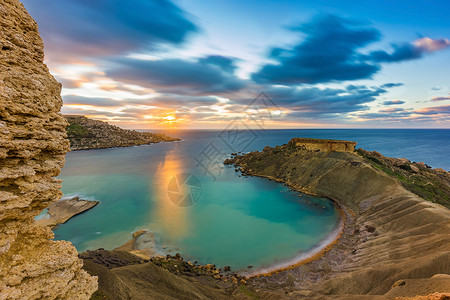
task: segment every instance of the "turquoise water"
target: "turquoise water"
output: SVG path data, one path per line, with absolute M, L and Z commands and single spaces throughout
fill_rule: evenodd
M 222 266 L 229 265 L 235 270 L 245 270 L 249 264 L 256 269 L 276 265 L 303 255 L 323 241 L 336 229 L 339 217 L 334 205 L 329 200 L 295 193 L 282 185 L 262 178 L 242 177 L 232 168 L 217 164 L 204 168 L 210 162 L 205 154 L 212 156 L 211 144 L 221 152 L 216 161 L 222 161 L 230 152 L 260 150 L 266 145 L 282 144 L 297 136 L 354 140 L 367 150 L 376 150 L 386 155 L 405 157 L 448 169 L 448 139 L 450 131 L 322 130 L 271 130 L 273 131 L 256 131 L 249 143 L 233 144 L 231 140 L 225 140 L 219 131 L 185 131 L 172 134 L 185 140 L 181 142 L 156 144 L 148 146 L 82 151 L 77 151 L 69 153 L 60 177 L 64 180 L 62 190 L 66 195 L 80 195 L 84 198 L 100 201 L 99 205 L 59 226 L 55 231 L 56 239 L 69 240 L 81 251 L 100 248 L 112 249 L 123 244 L 131 238 L 131 233 L 140 229 L 146 229 L 157 236 L 157 250 L 163 254 L 180 252 L 185 259 Z M 192 175 L 188 182 L 194 189 L 183 189 L 177 194 L 176 179 L 183 181 L 182 173 Z M 440 139 L 442 143 L 430 146 Z

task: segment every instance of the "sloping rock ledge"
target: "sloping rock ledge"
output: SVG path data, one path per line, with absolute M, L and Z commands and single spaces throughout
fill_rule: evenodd
M 35 222 L 40 226 L 47 226 L 54 227 L 59 224 L 63 224 L 76 215 L 80 214 L 94 207 L 99 203 L 98 201 L 84 200 L 77 197 L 74 197 L 66 199 L 62 199 L 49 205 L 48 209 L 48 213 L 49 217 L 38 220 Z

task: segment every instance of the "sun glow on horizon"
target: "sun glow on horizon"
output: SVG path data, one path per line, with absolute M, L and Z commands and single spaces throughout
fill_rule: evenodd
M 87 6 L 74 0 L 58 1 L 52 6 L 41 5 L 45 0 L 21 0 L 39 25 L 45 46 L 45 60 L 51 72 L 62 85 L 63 113 L 91 116 L 127 129 L 224 129 L 237 118 L 245 120 L 265 118 L 266 129 L 315 127 L 319 128 L 364 127 L 448 128 L 450 123 L 450 88 L 445 66 L 450 57 L 450 37 L 448 13 L 433 14 L 447 7 L 444 0 L 437 0 L 433 5 L 401 7 L 409 12 L 401 16 L 412 28 L 400 26 L 397 14 L 375 9 L 371 5 L 340 2 L 326 15 L 317 1 L 291 1 L 279 6 L 272 1 L 262 1 L 255 11 L 254 5 L 243 4 L 239 1 L 228 1 L 226 5 L 213 2 L 185 1 L 152 2 L 162 18 L 146 20 L 154 10 L 138 1 L 132 3 L 134 14 L 121 13 L 124 1 L 115 2 L 107 8 L 100 5 Z M 252 18 L 251 26 L 246 18 L 232 16 L 232 25 L 224 26 L 223 9 Z M 269 99 L 254 104 L 262 91 Z M 383 0 L 376 6 L 392 5 L 390 1 Z M 347 13 L 354 9 L 358 10 L 358 16 Z M 99 26 L 98 18 L 104 26 Z
M 172 122 L 176 120 L 177 119 L 173 116 L 167 116 L 162 119 L 164 119 L 168 121 L 168 122 Z

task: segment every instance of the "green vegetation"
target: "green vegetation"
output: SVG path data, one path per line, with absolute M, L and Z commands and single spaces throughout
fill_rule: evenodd
M 97 300 L 104 299 L 108 299 L 108 297 L 109 296 L 105 295 L 99 291 L 97 291 L 91 296 L 90 300 Z
M 404 163 L 397 166 L 391 164 L 388 158 L 377 157 L 372 153 L 358 148 L 357 153 L 364 158 L 374 167 L 399 180 L 404 187 L 424 199 L 436 203 L 438 203 L 450 209 L 450 188 L 448 185 L 448 179 L 442 174 L 434 170 L 411 163 L 412 164 Z M 414 171 L 412 165 L 415 166 L 416 171 Z
M 260 299 L 260 297 L 252 291 L 245 285 L 240 285 L 239 288 L 239 292 L 244 295 L 252 299 Z
M 78 124 L 71 123 L 70 125 L 66 127 L 67 134 L 69 138 L 79 138 L 86 137 L 90 136 L 90 133 L 88 129 Z

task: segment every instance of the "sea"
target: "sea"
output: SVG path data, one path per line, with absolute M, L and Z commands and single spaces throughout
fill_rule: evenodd
M 258 130 L 240 126 L 230 126 L 224 130 L 189 130 L 169 131 L 170 135 L 181 138 L 180 142 L 171 142 L 124 148 L 74 151 L 67 154 L 66 163 L 59 177 L 63 179 L 62 190 L 66 197 L 79 196 L 84 199 L 100 201 L 93 209 L 74 217 L 54 230 L 56 239 L 71 241 L 79 251 L 101 248 L 114 249 L 131 239 L 133 232 L 144 229 L 153 235 L 152 250 L 161 255 L 180 253 L 186 260 L 203 264 L 214 264 L 219 267 L 228 266 L 239 273 L 254 270 L 269 271 L 296 261 L 309 255 L 333 239 L 340 225 L 339 212 L 330 200 L 292 191 L 284 185 L 262 178 L 244 176 L 230 166 L 224 166 L 221 162 L 232 154 L 261 150 L 265 147 L 286 144 L 291 138 L 302 137 L 356 141 L 358 147 L 393 157 L 403 157 L 416 162 L 424 162 L 430 166 L 450 170 L 450 129 L 322 129 Z

